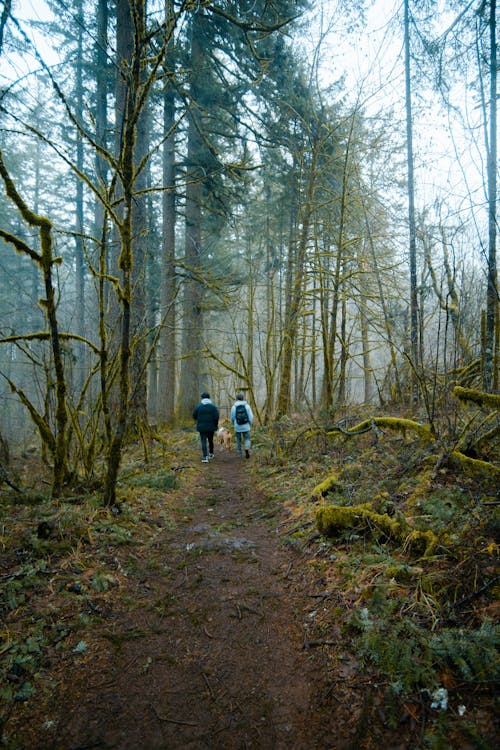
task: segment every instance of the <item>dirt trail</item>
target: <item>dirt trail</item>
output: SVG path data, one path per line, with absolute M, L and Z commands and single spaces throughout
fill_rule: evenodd
M 107 627 L 99 635 L 99 659 L 86 658 L 73 674 L 73 682 L 66 694 L 54 698 L 65 710 L 56 718 L 56 705 L 40 747 L 74 750 L 86 748 L 155 749 L 241 748 L 303 750 L 349 747 L 335 728 L 332 707 L 320 699 L 328 694 L 321 649 L 304 650 L 304 623 L 312 604 L 299 562 L 276 534 L 276 510 L 253 488 L 251 460 L 238 459 L 234 452 L 219 452 L 209 465 L 200 465 L 200 483 L 193 495 L 178 499 L 176 528 L 163 531 L 148 559 L 139 557 L 135 562 L 136 574 L 130 578 L 129 605 L 108 614 Z

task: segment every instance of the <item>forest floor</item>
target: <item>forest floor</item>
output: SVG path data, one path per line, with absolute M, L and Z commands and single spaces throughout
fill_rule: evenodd
M 5 543 L 1 579 L 9 588 L 10 611 L 4 619 L 0 654 L 10 657 L 2 719 L 2 746 L 12 750 L 81 750 L 85 748 L 164 749 L 349 750 L 387 747 L 393 750 L 422 747 L 425 728 L 418 707 L 400 704 L 398 720 L 387 721 L 376 674 L 356 657 L 341 622 L 346 620 L 345 602 L 317 560 L 323 549 L 313 534 L 298 546 L 290 536 L 290 522 L 295 512 L 263 491 L 258 472 L 258 452 L 247 461 L 237 457 L 235 450 L 217 450 L 215 460 L 204 466 L 198 447 L 191 434 L 144 462 L 136 458 L 125 467 L 121 513 L 115 516 L 96 505 L 83 512 L 78 503 L 57 511 L 57 528 L 47 519 L 47 531 L 40 529 L 40 507 L 20 508 L 10 516 L 10 533 L 20 534 L 16 544 Z M 439 748 L 493 747 L 495 731 L 490 714 L 485 710 L 483 744 L 450 738 L 431 746 Z

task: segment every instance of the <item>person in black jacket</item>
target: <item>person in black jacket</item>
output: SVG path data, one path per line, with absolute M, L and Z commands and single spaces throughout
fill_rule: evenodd
M 201 446 L 203 455 L 202 462 L 208 463 L 209 459 L 214 459 L 214 444 L 213 440 L 215 432 L 218 428 L 219 412 L 216 406 L 212 403 L 209 393 L 205 392 L 201 394 L 201 401 L 195 408 L 193 412 L 193 419 L 197 421 L 196 428 L 200 435 Z M 208 443 L 208 453 L 207 450 L 207 441 Z

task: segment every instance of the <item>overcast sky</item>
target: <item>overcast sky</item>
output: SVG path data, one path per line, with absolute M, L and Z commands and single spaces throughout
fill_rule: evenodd
M 404 138 L 404 77 L 402 10 L 402 0 L 374 0 L 367 14 L 366 23 L 356 23 L 356 17 L 347 20 L 340 7 L 348 5 L 347 0 L 317 0 L 300 37 L 300 43 L 312 61 L 318 49 L 318 40 L 322 38 L 318 59 L 323 83 L 331 82 L 345 75 L 345 95 L 353 104 L 359 95 L 366 113 L 389 112 L 393 107 L 402 124 L 395 123 L 395 134 L 399 127 L 400 138 Z M 417 199 L 422 204 L 432 203 L 435 197 L 445 190 L 449 200 L 469 211 L 468 194 L 470 190 L 481 193 L 482 185 L 473 150 L 465 148 L 459 165 L 449 133 L 448 113 L 439 105 L 438 98 L 431 90 L 420 87 L 414 94 L 414 134 Z M 45 0 L 13 0 L 13 12 L 20 17 L 38 19 L 47 18 Z M 7 70 L 4 60 L 0 62 L 0 74 L 20 79 L 34 63 L 27 55 L 25 61 L 17 59 L 15 69 Z M 57 56 L 38 33 L 25 27 L 35 41 L 48 64 L 57 62 Z M 435 14 L 436 27 L 442 30 L 449 25 L 452 15 L 444 10 L 446 2 L 441 0 L 441 10 Z M 459 148 L 463 147 L 464 142 L 456 121 L 453 125 Z M 0 80 L 0 85 L 5 85 L 5 77 Z M 64 0 L 70 8 L 72 0 Z M 467 190 L 464 174 L 469 183 Z

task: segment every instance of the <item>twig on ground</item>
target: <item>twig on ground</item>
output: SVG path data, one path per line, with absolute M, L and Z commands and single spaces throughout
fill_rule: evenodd
M 194 726 L 198 726 L 197 722 L 188 721 L 186 720 L 176 719 L 169 717 L 165 717 L 161 716 L 157 710 L 154 705 L 151 705 L 152 710 L 158 719 L 163 722 L 176 724 L 177 725 Z

